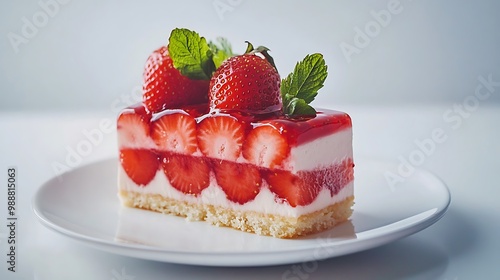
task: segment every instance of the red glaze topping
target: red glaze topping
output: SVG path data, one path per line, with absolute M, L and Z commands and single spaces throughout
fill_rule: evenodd
M 284 117 L 280 117 L 259 121 L 256 125 L 268 124 L 280 129 L 287 138 L 289 146 L 297 146 L 319 138 L 325 136 L 332 134 L 349 127 L 352 127 L 352 123 L 348 114 L 342 112 L 331 110 L 323 110 L 317 113 L 316 117 L 306 118 L 291 119 Z

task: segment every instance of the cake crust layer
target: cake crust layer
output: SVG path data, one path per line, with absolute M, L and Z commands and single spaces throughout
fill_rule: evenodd
M 206 204 L 196 204 L 165 197 L 157 194 L 140 193 L 131 191 L 120 190 L 119 195 L 123 205 L 130 207 L 139 208 L 167 214 L 172 214 L 184 217 L 192 221 L 206 221 L 217 226 L 222 226 L 231 227 L 242 231 L 281 238 L 294 238 L 305 235 L 319 232 L 331 228 L 340 223 L 345 221 L 351 216 L 354 196 L 350 196 L 339 202 L 314 212 L 296 217 L 287 217 L 278 215 L 261 213 L 253 211 L 239 211 L 217 206 Z

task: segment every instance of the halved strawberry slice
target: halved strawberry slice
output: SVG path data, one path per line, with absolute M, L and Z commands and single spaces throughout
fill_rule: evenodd
M 254 199 L 257 195 L 259 193 L 262 181 L 259 171 L 255 166 L 247 164 L 243 164 L 227 161 L 214 162 L 214 169 L 217 182 L 226 194 L 226 196 L 229 200 L 240 204 L 244 204 Z
M 262 125 L 251 130 L 247 137 L 243 146 L 243 156 L 250 162 L 260 167 L 273 168 L 280 165 L 289 155 L 290 149 L 286 137 L 277 129 L 270 125 Z
M 238 158 L 240 154 L 245 132 L 244 125 L 235 118 L 228 115 L 218 115 L 205 118 L 200 123 L 198 127 L 198 142 L 201 152 L 206 156 L 218 159 L 234 161 Z
M 210 170 L 208 165 L 203 158 L 190 156 L 170 154 L 171 153 L 166 153 L 163 158 L 162 163 L 163 170 L 171 185 L 178 190 L 184 193 L 196 195 L 200 194 L 202 190 L 209 186 L 209 172 Z
M 130 179 L 138 185 L 143 186 L 147 185 L 154 177 L 156 173 L 159 168 L 159 158 L 157 154 L 150 150 L 144 149 L 121 149 L 120 152 L 120 162 L 124 170 Z
M 165 115 L 154 121 L 152 125 L 152 135 L 151 135 L 159 150 L 163 151 L 167 151 L 190 155 L 197 151 L 196 123 L 195 119 L 190 115 L 183 113 L 174 113 Z
M 117 121 L 117 125 L 118 143 L 119 148 L 141 148 L 148 147 L 150 142 L 150 137 L 149 116 L 144 113 L 144 114 L 137 113 L 136 110 L 126 110 L 121 113 Z
M 270 190 L 274 193 L 281 199 L 288 202 L 292 207 L 309 205 L 311 203 L 315 200 L 319 193 L 320 189 L 315 183 L 309 184 L 304 179 L 288 171 L 280 170 L 268 170 L 264 173 L 265 179 L 269 185 Z

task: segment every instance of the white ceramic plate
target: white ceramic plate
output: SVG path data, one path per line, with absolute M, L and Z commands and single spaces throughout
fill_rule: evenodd
M 284 264 L 318 260 L 361 251 L 385 244 L 417 232 L 438 221 L 444 214 L 450 202 L 450 195 L 446 186 L 433 175 L 425 171 L 417 170 L 403 182 L 391 187 L 384 176 L 388 171 L 397 174 L 397 165 L 379 161 L 362 159 L 356 160 L 355 175 L 355 201 L 354 212 L 351 220 L 328 231 L 298 239 L 289 240 L 260 236 L 231 229 L 215 227 L 203 222 L 188 222 L 182 218 L 141 210 L 121 207 L 116 193 L 117 159 L 110 159 L 78 168 L 53 179 L 42 185 L 34 197 L 33 204 L 34 210 L 42 224 L 55 231 L 104 251 L 139 258 L 176 263 L 215 266 L 255 266 Z

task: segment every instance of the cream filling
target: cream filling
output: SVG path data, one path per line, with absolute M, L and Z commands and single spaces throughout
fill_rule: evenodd
M 339 160 L 337 159 L 353 158 L 352 139 L 352 128 L 350 127 L 327 136 L 321 137 L 312 141 L 291 149 L 287 162 L 284 169 L 289 170 L 294 173 L 303 170 L 312 170 L 319 167 L 330 166 Z
M 158 194 L 170 198 L 182 201 L 198 204 L 202 203 L 226 208 L 238 211 L 252 211 L 289 217 L 295 217 L 314 212 L 341 201 L 354 194 L 352 181 L 342 188 L 337 194 L 332 197 L 329 190 L 323 189 L 315 200 L 310 205 L 293 207 L 287 203 L 279 200 L 269 189 L 265 180 L 258 195 L 253 200 L 242 205 L 228 200 L 223 190 L 217 184 L 214 174 L 211 172 L 209 186 L 201 192 L 199 196 L 185 194 L 172 187 L 162 170 L 158 170 L 153 180 L 146 186 L 139 186 L 130 179 L 120 165 L 118 175 L 119 190 L 144 194 Z

